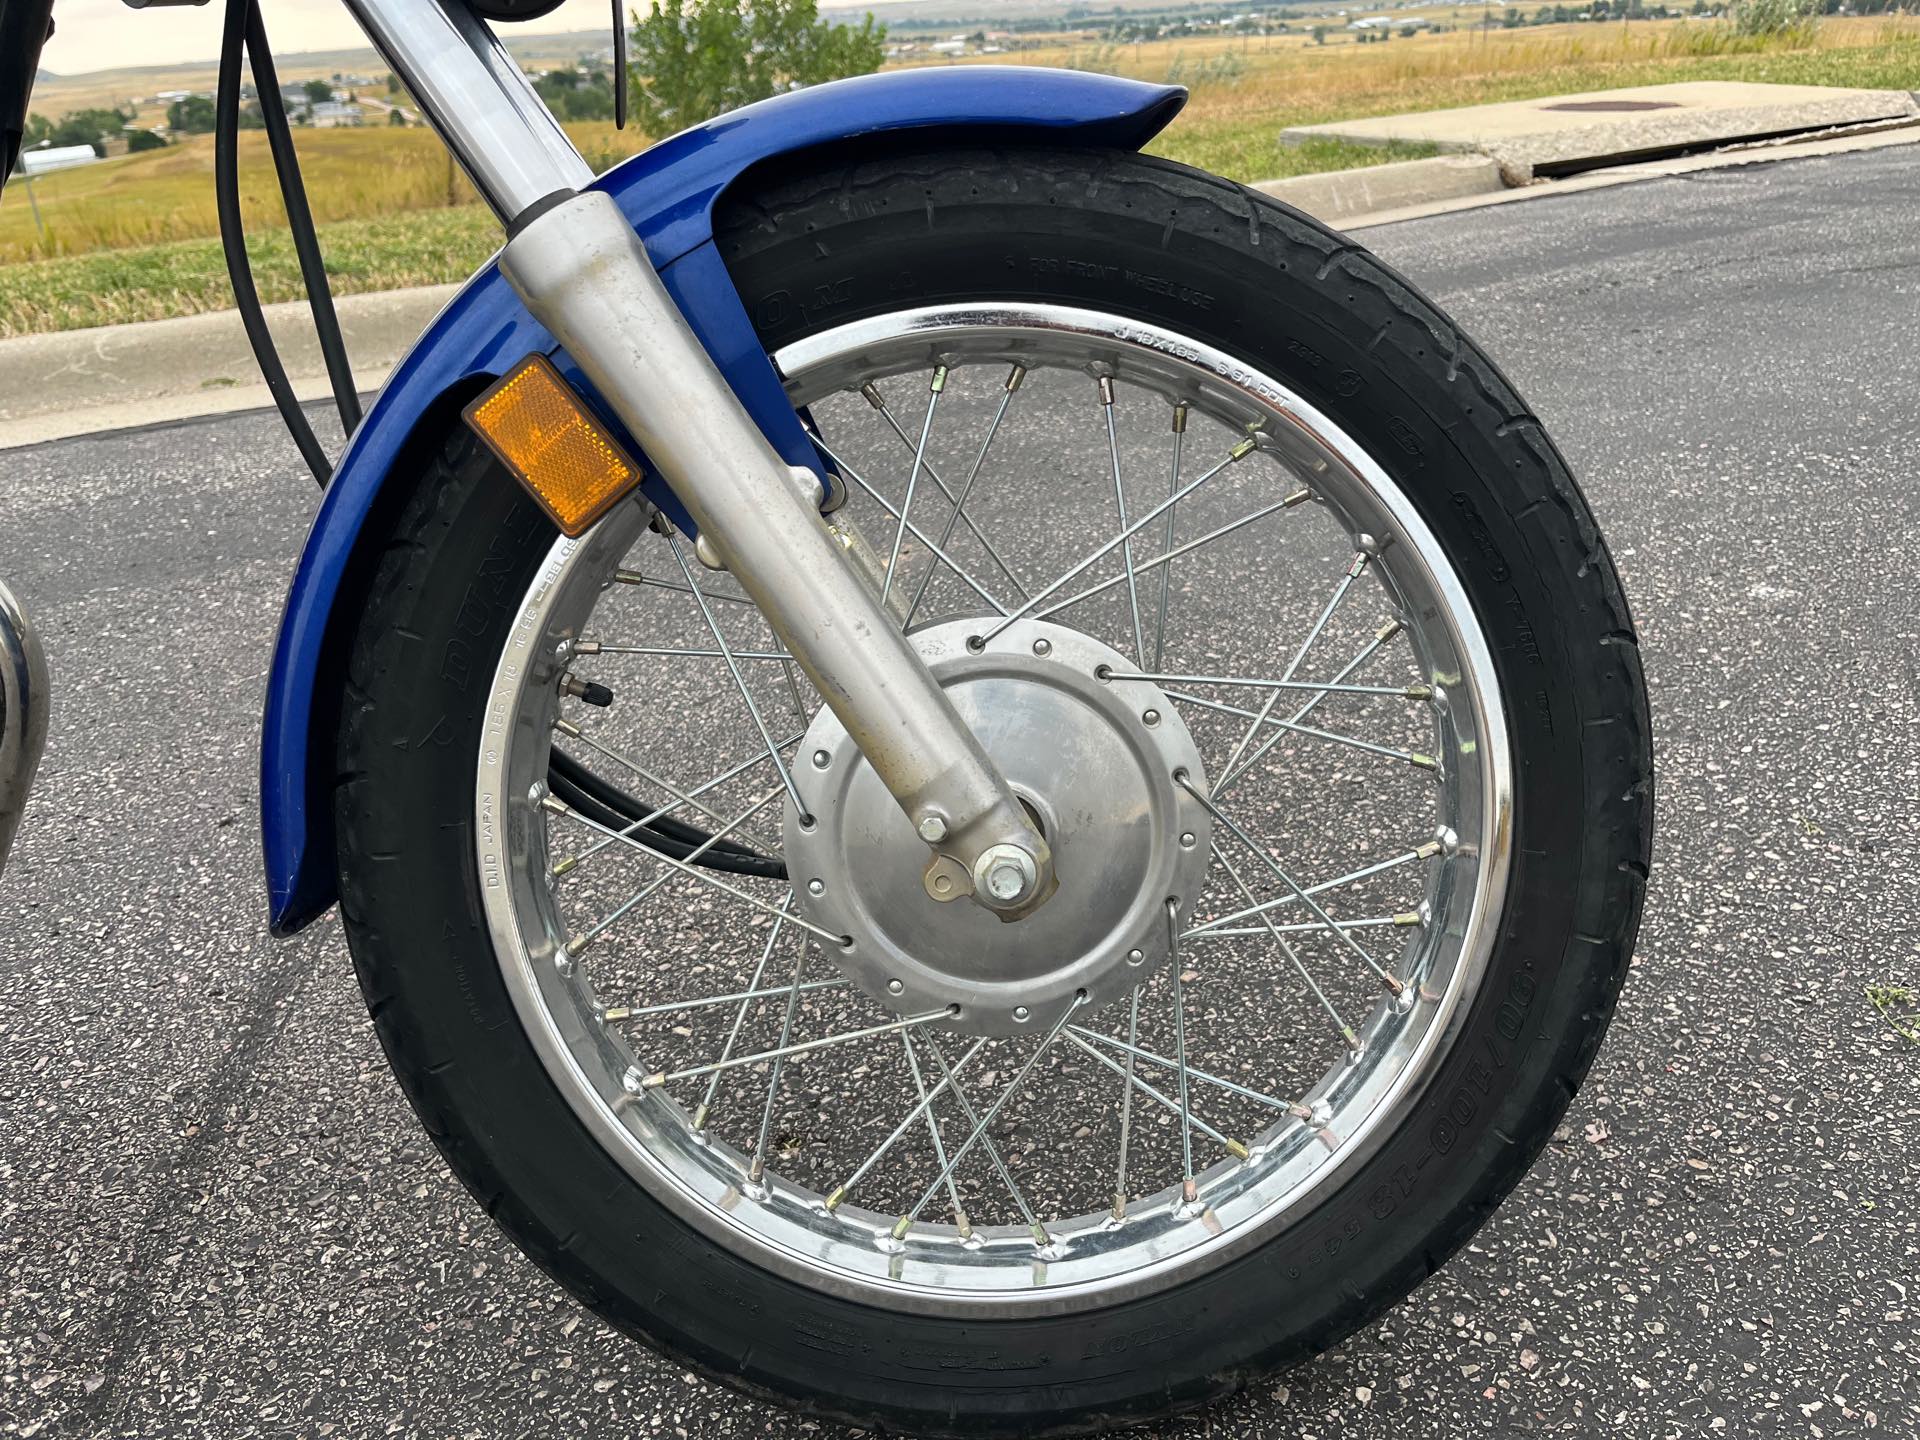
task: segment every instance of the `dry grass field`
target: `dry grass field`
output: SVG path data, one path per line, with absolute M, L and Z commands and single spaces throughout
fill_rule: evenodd
M 1565 25 L 1402 35 L 1385 44 L 1358 44 L 1337 30 L 1321 45 L 1304 33 L 1248 38 L 1199 38 L 1121 46 L 1074 37 L 994 59 L 1085 68 L 1191 86 L 1194 95 L 1183 115 L 1150 149 L 1246 182 L 1421 154 L 1331 143 L 1282 147 L 1277 134 L 1284 125 L 1673 80 L 1718 78 L 1908 89 L 1920 84 L 1920 17 L 1828 18 L 1809 39 L 1743 40 L 1719 22 L 1672 21 Z M 0 211 L 0 336 L 221 308 L 227 303 L 213 199 L 211 137 L 200 135 L 173 147 L 45 176 L 34 183 L 38 225 L 21 184 L 10 185 Z M 458 279 L 484 258 L 499 238 L 434 136 L 421 128 L 296 131 L 310 195 L 340 291 Z M 261 287 L 268 299 L 299 293 L 262 133 L 242 135 L 243 188 Z M 569 128 L 597 169 L 641 148 L 642 136 L 591 123 Z M 1482 13 L 1449 6 L 1431 12 L 1452 24 Z

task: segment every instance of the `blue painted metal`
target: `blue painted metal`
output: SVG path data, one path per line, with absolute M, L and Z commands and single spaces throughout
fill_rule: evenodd
M 680 308 L 752 414 L 790 463 L 818 466 L 816 455 L 778 380 L 713 244 L 710 219 L 718 197 L 749 167 L 826 143 L 909 131 L 984 143 L 1038 141 L 1134 150 L 1164 127 L 1184 102 L 1184 90 L 1096 75 L 1032 67 L 968 67 L 882 74 L 820 86 L 758 103 L 663 141 L 595 182 L 619 201 Z M 331 713 L 335 696 L 322 691 L 335 603 L 367 516 L 409 439 L 428 416 L 447 413 L 447 397 L 463 398 L 529 352 L 547 352 L 613 424 L 548 331 L 531 318 L 493 264 L 486 266 L 443 310 L 392 376 L 352 438 L 320 506 L 287 598 L 269 678 L 262 748 L 263 839 L 273 931 L 290 935 L 324 912 L 336 900 L 331 807 L 331 735 L 313 733 L 313 718 Z M 664 486 L 658 487 L 662 507 L 678 510 Z

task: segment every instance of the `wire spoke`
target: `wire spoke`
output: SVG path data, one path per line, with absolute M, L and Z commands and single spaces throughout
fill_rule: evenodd
M 963 517 L 969 531 L 1023 600 L 1028 594 L 1017 576 L 972 517 Z M 913 448 L 913 441 L 899 423 L 874 384 L 870 383 L 862 388 L 861 394 L 879 413 L 904 447 Z M 940 491 L 949 504 L 955 504 L 955 495 L 935 467 L 929 463 L 925 468 L 928 477 Z
M 1438 760 L 1422 753 L 1388 746 L 1268 715 L 1264 719 L 1265 724 L 1280 732 L 1262 743 L 1228 779 L 1236 779 L 1245 774 L 1271 746 L 1281 733 L 1295 733 L 1325 740 L 1401 761 L 1419 769 L 1437 770 Z M 1170 688 L 1163 691 L 1170 699 L 1226 714 L 1261 720 L 1258 712 L 1192 695 Z M 1224 781 L 1212 787 L 1216 797 L 1225 786 Z
M 1165 902 L 1170 949 L 1169 970 L 1173 978 L 1172 992 L 1183 1163 L 1183 1197 L 1190 1203 L 1196 1199 L 1192 1144 L 1192 1122 L 1186 1042 L 1184 994 L 1185 983 L 1179 947 L 1180 927 L 1177 902 L 1170 898 Z
M 945 387 L 948 371 L 944 363 L 935 366 L 930 385 L 929 398 L 918 443 L 914 448 L 914 458 L 900 510 L 891 552 L 882 583 L 881 602 L 883 608 L 887 605 L 896 575 L 918 479 L 926 460 L 926 450 L 933 425 L 938 402 Z
M 649 576 L 636 569 L 620 568 L 615 570 L 613 577 L 615 582 L 638 587 L 656 588 L 677 593 L 690 595 L 694 593 L 690 587 L 664 579 Z M 731 604 L 759 611 L 753 601 L 745 597 L 723 592 L 709 590 L 704 593 L 709 601 Z
M 676 1014 L 733 1003 L 786 997 L 789 988 L 786 984 L 689 999 L 666 1001 L 644 1006 L 612 1006 L 605 1009 L 604 1018 L 610 1022 L 634 1020 L 657 1015 Z M 801 988 L 802 993 L 848 988 L 850 982 L 840 977 L 806 982 Z M 758 986 L 758 978 L 753 983 Z
M 1043 1246 L 1050 1243 L 1050 1239 L 1013 1177 L 1001 1151 L 990 1135 L 983 1134 L 981 1144 L 1037 1242 Z M 979 1122 L 977 1112 L 963 1089 L 956 1080 L 951 1090 L 969 1126 L 977 1126 Z M 935 1037 L 929 1035 L 924 1037 L 943 1073 L 947 1074 L 947 1064 L 944 1054 Z
M 955 1007 L 946 1007 L 874 1026 L 834 1034 L 812 1040 L 784 1045 L 776 1049 L 675 1070 L 648 1074 L 641 1082 L 644 1088 L 658 1088 L 670 1082 L 779 1059 L 927 1024 L 952 1017 Z
M 590 927 L 571 936 L 566 943 L 566 954 L 576 956 L 614 924 L 665 885 L 673 877 L 670 871 L 656 877 Z M 689 865 L 781 795 L 780 789 L 776 787 L 767 792 L 744 812 L 719 830 L 709 835 L 684 858 Z
M 1417 912 L 1401 912 L 1392 916 L 1340 921 L 1335 922 L 1340 929 L 1358 929 L 1387 927 L 1406 928 L 1418 925 L 1421 919 Z M 1264 926 L 1260 927 L 1191 930 L 1184 933 L 1183 939 L 1214 939 L 1266 935 L 1272 932 Z M 1322 933 L 1327 928 L 1322 921 L 1285 923 L 1276 927 L 1281 934 Z
M 1296 1102 L 1284 1100 L 1264 1093 L 1189 1064 L 1188 1073 L 1192 1079 L 1204 1082 L 1261 1104 L 1299 1116 L 1305 1116 L 1305 1108 Z M 1132 1043 L 1080 1026 L 1069 1026 L 1068 1034 L 1110 1046 L 1123 1052 L 1131 1059 L 1142 1059 L 1170 1070 L 1178 1069 L 1178 1062 Z
M 1337 1032 L 1350 1049 L 1357 1049 L 1359 1044 L 1357 1032 L 1349 1025 L 1326 995 L 1291 945 L 1277 929 L 1269 924 L 1268 933 L 1306 984 L 1309 990 L 1331 1019 Z M 1215 855 L 1236 886 L 1250 903 L 1256 903 L 1254 895 L 1224 851 L 1216 851 Z
M 1405 989 L 1404 983 L 1392 975 L 1346 930 L 1339 926 L 1322 906 L 1302 889 L 1272 855 L 1236 822 L 1182 776 L 1176 775 L 1176 781 L 1214 818 L 1222 824 L 1308 907 L 1329 934 L 1357 956 L 1380 980 L 1390 994 L 1397 996 Z
M 1121 1103 L 1115 1186 L 1112 1214 L 1116 1220 L 1124 1220 L 1128 1193 L 1128 1176 L 1135 1069 L 1134 1056 L 1129 1053 L 1122 1076 Z M 1140 1004 L 1145 982 L 1133 986 L 1129 1000 L 1128 1035 L 1130 1044 L 1137 1043 Z M 1070 1036 L 1078 1027 L 1069 1027 Z
M 748 1184 L 758 1184 L 764 1175 L 770 1141 L 773 1116 L 783 1071 L 785 1049 L 790 1043 L 803 986 L 803 977 L 812 948 L 803 938 L 796 958 L 775 1055 L 771 1064 L 767 1091 L 756 1144 L 749 1167 Z
M 1101 376 L 1098 382 L 1109 446 L 1110 463 L 1119 524 L 1125 534 L 1129 523 L 1118 446 L 1112 377 Z M 1124 538 L 1121 549 L 1135 644 L 1135 654 L 1141 664 L 1145 666 L 1147 653 L 1138 590 L 1137 573 L 1133 562 L 1132 539 Z M 1172 507 L 1168 506 L 1168 523 L 1172 521 Z
M 1333 683 L 1344 682 L 1370 661 L 1379 650 L 1400 632 L 1401 624 L 1397 619 L 1390 619 L 1379 626 L 1369 640 L 1332 678 Z M 1221 781 L 1212 787 L 1216 798 L 1234 784 L 1271 750 L 1281 736 L 1277 733 L 1268 737 L 1248 755 L 1238 769 L 1223 774 Z M 1332 692 L 1323 692 L 1308 699 L 1293 715 L 1290 723 L 1297 725 Z M 1426 768 L 1438 768 L 1436 762 Z
M 779 991 L 762 992 L 758 988 L 782 932 L 786 914 L 794 899 L 794 893 L 790 888 L 781 903 L 781 914 L 775 918 L 745 992 L 724 997 L 714 1003 L 739 1002 L 729 1033 L 718 1058 L 723 1061 L 730 1058 L 742 1032 L 753 1001 L 764 994 L 779 994 Z M 725 1072 L 716 1071 L 710 1078 L 706 1093 L 694 1113 L 693 1126 L 695 1130 L 703 1129 L 715 1101 Z M 630 1014 L 660 1013 L 664 1006 L 652 1006 Z
M 1227 456 L 1124 528 L 1121 532 L 1088 554 L 1039 592 L 1025 601 L 1021 607 L 991 628 L 983 638 L 989 641 L 1015 621 L 1024 617 L 1061 588 L 1129 539 L 1141 529 L 1170 510 L 1181 500 L 1192 494 L 1224 470 L 1255 450 L 1258 444 L 1250 437 L 1235 445 Z
M 1281 684 L 1292 681 L 1304 659 L 1349 592 L 1354 582 L 1367 566 L 1370 557 L 1364 552 L 1357 554 L 1338 583 L 1320 615 L 1288 665 L 1282 677 Z M 1270 715 L 1279 698 L 1280 689 L 1277 685 L 1269 694 L 1258 715 L 1243 734 L 1221 769 L 1222 774 L 1232 774 L 1236 764 Z
M 539 803 L 551 812 L 569 818 L 612 841 L 631 847 L 703 883 L 732 896 L 757 909 L 776 915 L 787 913 L 764 900 L 717 878 L 712 872 L 679 859 L 644 843 L 632 835 L 601 824 L 549 794 Z M 843 947 L 843 938 L 811 922 L 788 914 L 788 921 L 823 939 L 836 949 Z
M 1301 691 L 1386 696 L 1422 702 L 1431 698 L 1431 687 L 1421 684 L 1398 686 L 1375 686 L 1259 677 L 1195 675 L 1124 671 L 1108 669 L 1100 677 L 1110 681 L 1137 681 L 1161 684 L 1204 685 L 1269 689 L 1276 691 Z M 1271 721 L 1271 716 L 1262 714 L 1259 718 L 1263 724 Z
M 683 658 L 750 660 L 791 664 L 794 658 L 789 652 L 780 651 L 728 650 L 693 647 L 652 646 L 606 642 L 584 642 L 576 648 L 576 653 L 584 655 L 626 655 Z
M 930 552 L 999 614 L 1006 615 L 1007 608 L 943 548 L 934 544 L 916 525 L 907 522 L 905 530 L 927 547 Z M 823 440 L 815 436 L 815 443 L 844 476 L 852 481 L 889 515 L 898 521 L 903 514 L 856 470 L 837 455 Z
M 556 731 L 585 745 L 630 770 L 645 782 L 673 797 L 678 803 L 718 823 L 724 823 L 724 817 L 691 794 L 686 793 L 621 752 L 599 741 L 565 718 L 555 721 Z M 756 833 L 748 832 L 746 836 L 768 853 L 775 853 L 781 848 Z M 755 764 L 766 757 L 756 755 Z
M 1308 886 L 1304 890 L 1305 895 L 1316 895 L 1416 861 L 1427 859 L 1440 853 L 1440 844 L 1434 841 L 1337 877 Z M 1250 908 L 1232 912 L 1191 928 L 1182 934 L 1185 939 L 1214 932 L 1231 923 L 1299 902 L 1297 896 L 1290 894 L 1265 902 L 1256 902 L 1249 896 Z
M 926 1111 L 926 1121 L 937 1164 L 944 1170 L 947 1163 L 947 1156 L 939 1122 L 930 1105 L 930 1099 L 910 1032 L 903 1031 L 900 1036 L 916 1090 Z M 949 1173 L 947 1187 L 955 1218 L 956 1229 L 963 1240 L 971 1237 L 972 1228 L 960 1196 L 956 1180 Z
M 987 1037 L 981 1037 L 960 1059 L 953 1068 L 928 1092 L 923 1086 L 918 1104 L 901 1120 L 885 1140 L 860 1163 L 844 1182 L 826 1197 L 825 1206 L 829 1212 L 837 1209 L 851 1191 L 878 1163 L 923 1114 L 931 1116 L 932 1101 L 953 1083 L 956 1076 L 988 1043 Z M 941 1161 L 943 1171 L 951 1182 L 951 1173 Z M 907 1039 L 907 1031 L 900 1030 L 903 1040 Z
M 972 1130 L 961 1146 L 953 1153 L 940 1174 L 911 1209 L 897 1221 L 894 1230 L 896 1238 L 903 1236 L 917 1217 L 987 1130 L 1003 1108 L 1023 1086 L 1027 1078 L 1061 1033 L 1074 1012 L 1085 999 L 1085 992 L 1077 992 L 1037 1046 Z
M 1183 400 L 1172 409 L 1171 430 L 1173 438 L 1168 490 L 1170 496 L 1178 491 L 1183 444 L 1189 412 L 1189 405 Z M 1171 569 L 1170 564 L 1163 564 L 1159 576 L 1159 594 L 1152 665 L 1156 670 L 1164 662 L 1164 642 L 1169 609 Z M 1175 509 L 1168 506 L 1162 542 L 1163 550 L 1171 559 L 1175 524 Z
M 756 728 L 760 733 L 768 754 L 797 813 L 803 820 L 810 816 L 810 811 L 801 797 L 731 652 L 729 645 L 696 580 L 677 536 L 669 529 L 666 538 L 701 613 L 720 650 Z
M 1247 1159 L 1249 1151 L 1245 1144 L 1228 1136 L 1200 1117 L 1182 1108 L 1180 1102 L 1168 1096 L 1146 1080 L 1124 1069 L 1120 1063 L 1085 1041 L 1073 1026 L 1066 1033 L 1066 1039 L 1101 1064 L 1126 1079 L 1129 1093 L 1137 1090 L 1183 1118 L 1190 1127 L 1219 1144 L 1237 1159 Z M 1189 1201 L 1196 1197 L 1186 1193 L 1192 1181 L 1183 1182 L 1183 1198 Z
M 990 447 L 997 434 L 1015 393 L 1020 387 L 1027 372 L 1025 366 L 1014 364 L 1004 385 L 1002 395 L 985 437 L 953 504 L 938 542 L 941 547 L 949 546 L 953 533 L 961 519 Z M 910 626 L 927 592 L 935 573 L 933 567 L 928 567 L 908 608 L 902 627 Z
M 1311 497 L 1311 492 L 1301 489 L 1278 501 L 1272 502 L 1200 536 L 1174 547 L 1159 555 L 1135 564 L 1137 574 L 1160 568 L 1163 580 L 1167 578 L 1171 561 L 1181 557 L 1276 512 L 1291 508 Z M 1125 582 L 1125 574 L 1120 574 L 1095 584 L 1064 600 L 1055 602 L 1036 612 L 1034 619 L 1044 619 Z
M 575 868 L 578 864 L 619 841 L 631 839 L 633 832 L 670 813 L 684 803 L 689 803 L 748 770 L 765 762 L 768 757 L 763 753 L 756 754 L 686 792 L 685 800 L 658 808 L 616 831 L 607 831 L 605 827 L 598 827 L 608 835 L 577 855 L 564 858 L 553 865 L 551 873 L 556 879 Z M 781 742 L 782 749 L 797 743 L 803 736 L 803 732 L 794 734 Z

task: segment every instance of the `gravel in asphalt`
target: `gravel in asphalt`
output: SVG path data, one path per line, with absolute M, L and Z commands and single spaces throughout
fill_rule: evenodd
M 1714 172 L 1374 229 L 1365 241 L 1425 288 L 1499 358 L 1569 455 L 1603 522 L 1641 625 L 1659 739 L 1660 832 L 1640 952 L 1606 1047 L 1553 1145 L 1469 1248 L 1398 1308 L 1318 1362 L 1151 1433 L 1161 1437 L 1911 1435 L 1920 1431 L 1915 1315 L 1920 1303 L 1920 1051 L 1886 1025 L 1863 994 L 1870 983 L 1920 984 L 1912 853 L 1920 836 L 1920 586 L 1908 556 L 1920 509 L 1913 456 L 1920 440 L 1920 171 L 1893 151 Z M 386 1072 L 332 918 L 290 943 L 266 936 L 259 879 L 255 776 L 259 702 L 278 605 L 314 500 L 276 421 L 251 415 L 78 440 L 0 455 L 0 569 L 44 623 L 57 685 L 55 739 L 0 904 L 0 1435 L 841 1436 L 681 1374 L 586 1316 L 519 1255 L 443 1168 Z

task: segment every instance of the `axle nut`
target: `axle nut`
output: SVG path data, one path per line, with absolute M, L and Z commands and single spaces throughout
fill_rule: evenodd
M 1034 857 L 1020 847 L 1008 844 L 1000 844 L 988 848 L 980 854 L 975 866 L 975 878 L 978 889 L 994 901 L 1007 905 L 1015 904 L 1030 895 L 1038 882 L 1038 871 Z

